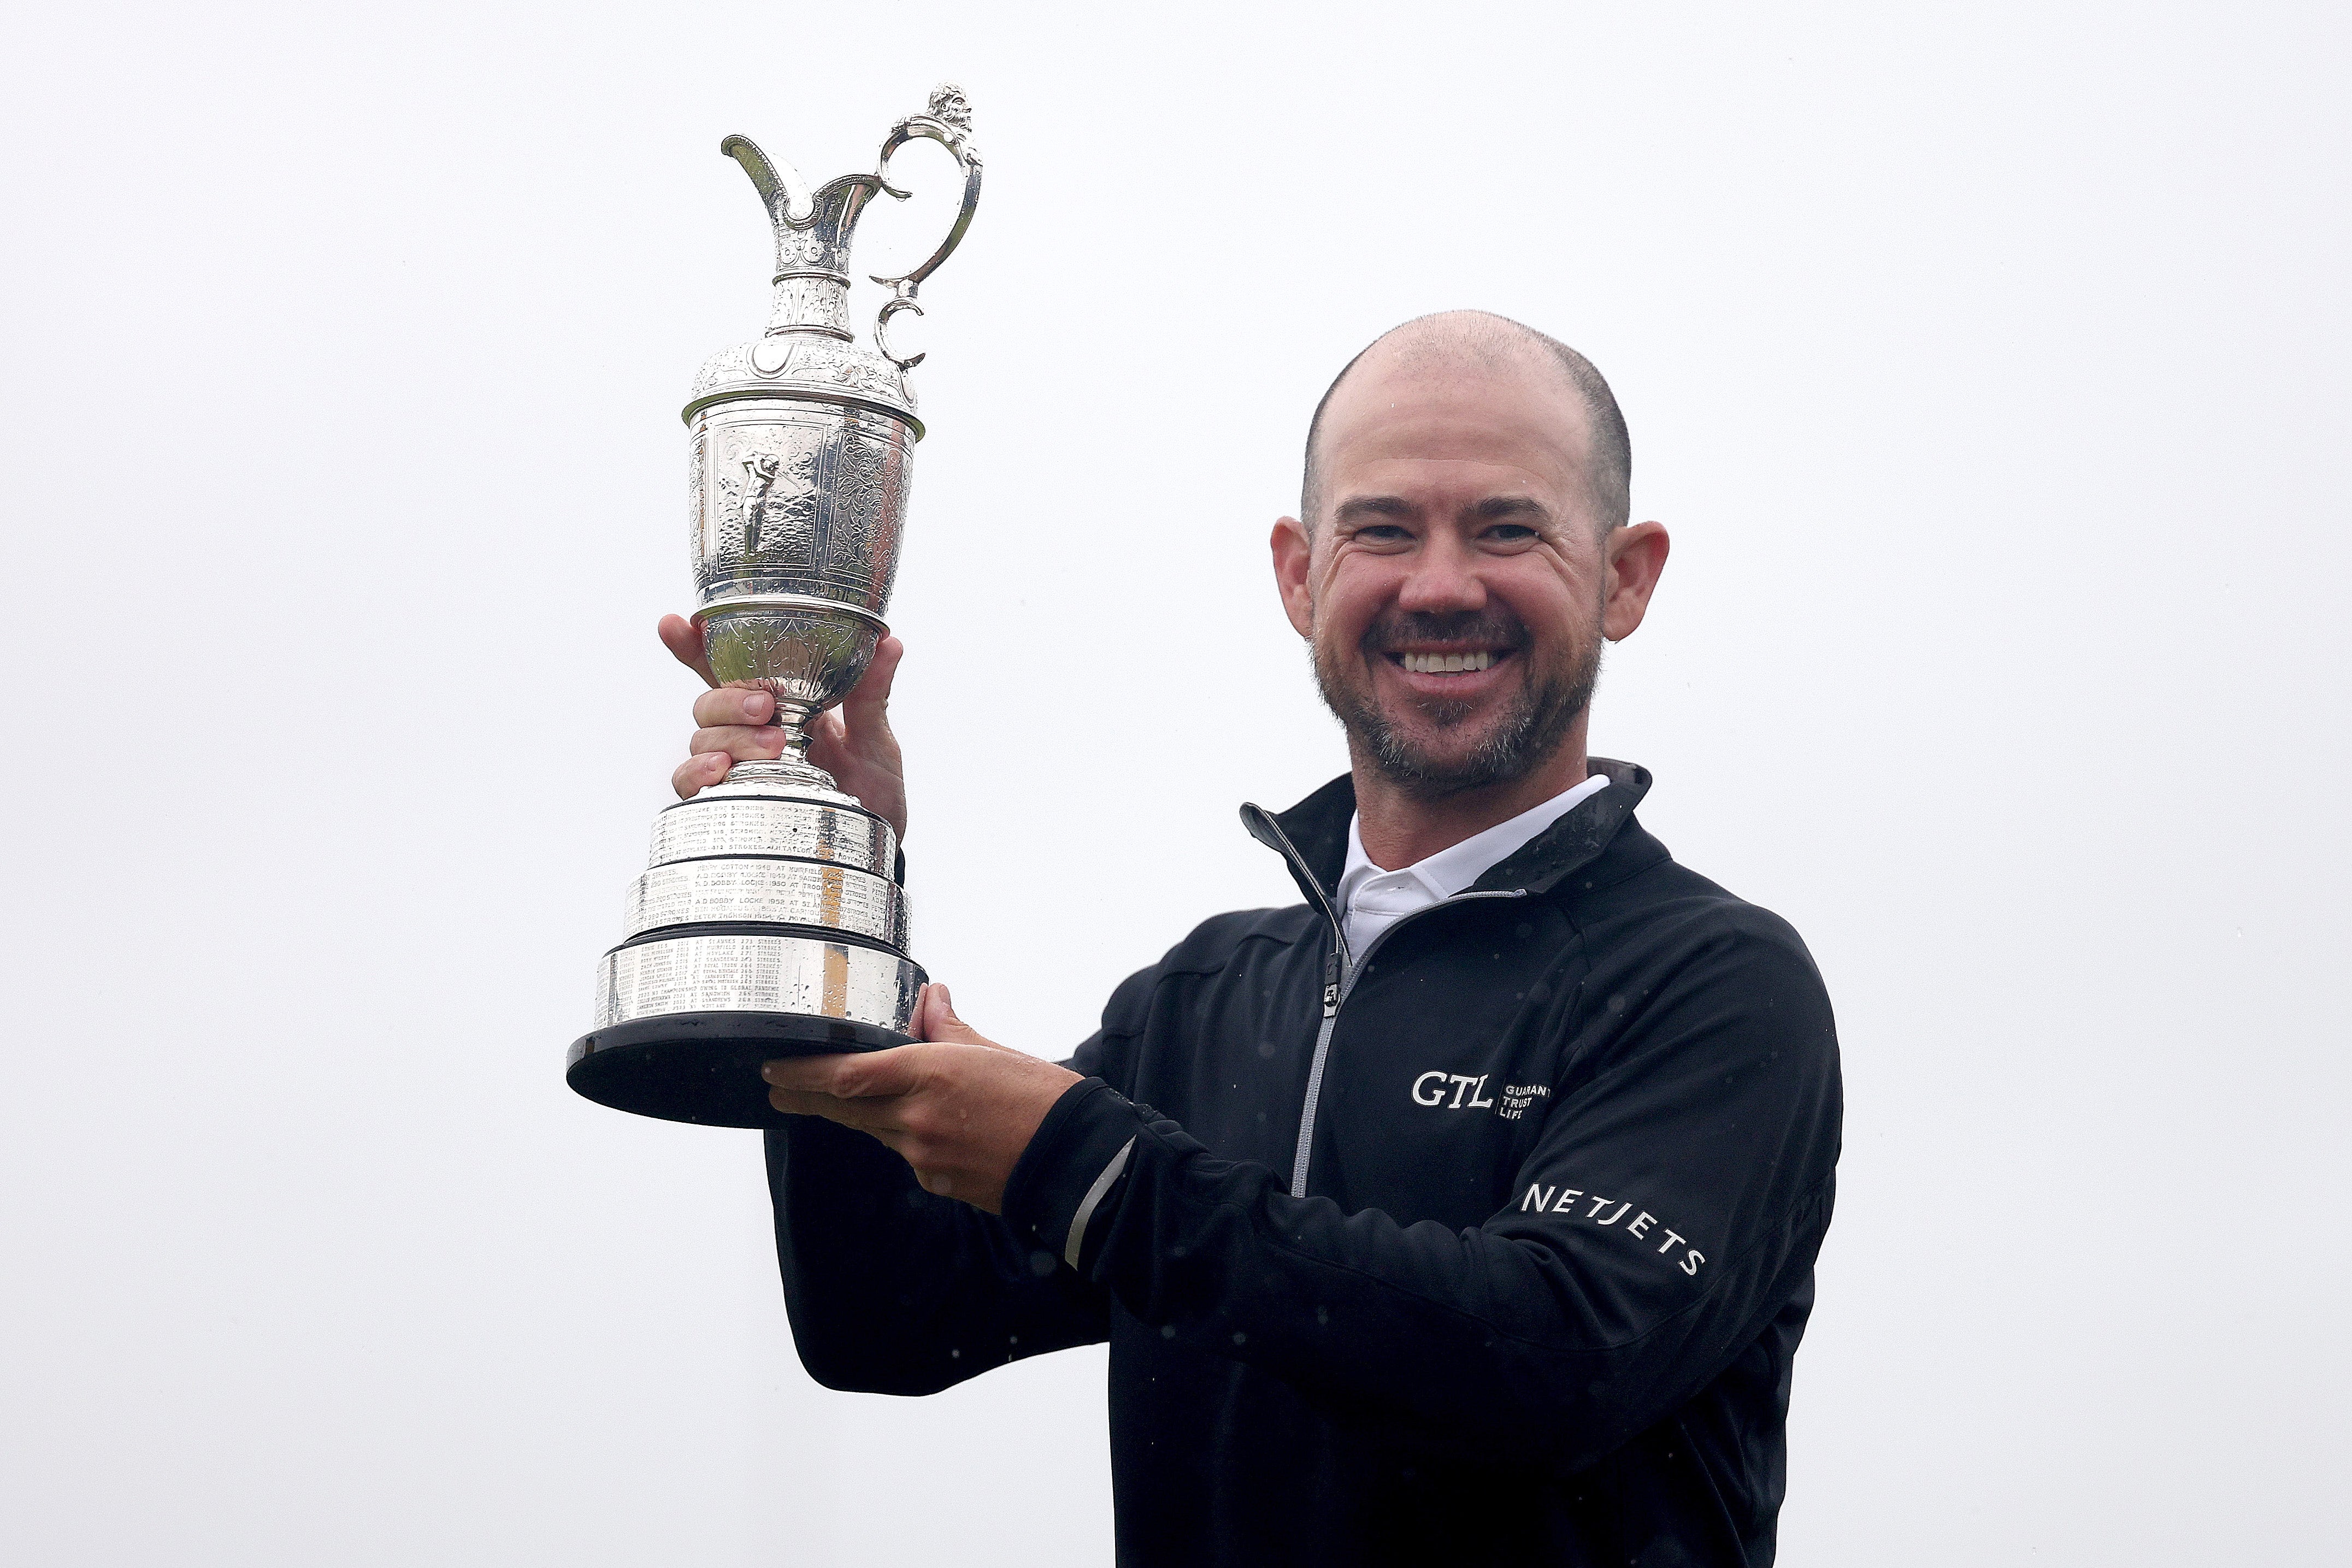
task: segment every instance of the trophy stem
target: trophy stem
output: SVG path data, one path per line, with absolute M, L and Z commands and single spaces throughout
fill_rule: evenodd
M 806 754 L 811 740 L 807 728 L 816 715 L 805 707 L 779 696 L 773 722 L 783 730 L 784 742 L 781 756 L 772 761 L 746 761 L 735 763 L 723 782 L 728 784 L 782 784 L 838 793 L 838 784 L 830 773 L 808 762 Z

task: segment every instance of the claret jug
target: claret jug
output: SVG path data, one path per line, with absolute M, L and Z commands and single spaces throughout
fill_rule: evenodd
M 778 761 L 737 763 L 722 784 L 660 813 L 646 869 L 628 889 L 622 941 L 599 963 L 593 1027 L 572 1045 L 567 1079 L 584 1096 L 621 1109 L 680 1121 L 738 1126 L 773 1125 L 760 1063 L 787 1054 L 877 1048 L 905 1042 L 924 973 L 908 954 L 908 913 L 895 831 L 808 761 L 809 723 L 857 684 L 883 636 L 908 500 L 912 448 L 924 431 L 907 377 L 923 356 L 893 353 L 889 324 L 901 312 L 919 313 L 919 287 L 962 241 L 977 204 L 982 170 L 961 92 L 945 86 L 884 140 L 875 174 L 842 176 L 815 190 L 743 136 L 728 136 L 720 150 L 742 165 L 772 217 L 776 250 L 771 319 L 761 337 L 716 353 L 701 367 L 683 412 L 691 447 L 688 512 L 698 629 L 717 680 L 769 690 L 787 742 Z M 877 196 L 908 197 L 890 179 L 892 155 L 918 138 L 944 145 L 964 176 L 961 205 L 946 238 L 913 270 L 873 279 L 889 289 L 866 347 L 851 330 L 849 255 L 860 216 Z

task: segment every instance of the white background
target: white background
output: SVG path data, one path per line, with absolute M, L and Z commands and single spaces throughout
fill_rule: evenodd
M 908 327 L 929 419 L 899 593 L 919 956 L 999 1038 L 1065 1053 L 1114 985 L 1210 911 L 1295 897 L 1233 808 L 1289 803 L 1343 765 L 1264 565 L 1313 399 L 1349 353 L 1402 318 L 1460 304 L 1507 311 L 1583 347 L 1613 379 L 1634 431 L 1634 506 L 1677 542 L 1654 614 L 1604 675 L 1592 743 L 1657 774 L 1643 819 L 1687 862 L 1798 925 L 1839 1004 L 1850 1097 L 1840 1205 L 1797 1375 L 1782 1560 L 1793 1564 L 2311 1562 L 2341 1549 L 2345 1438 L 2345 688 L 2347 31 L 2334 5 L 944 7 L 868 5 L 51 7 L 10 25 L 5 121 L 5 869 L 0 1556 L 35 1563 L 1005 1564 L 1108 1560 L 1101 1352 L 1052 1356 L 919 1404 L 824 1393 L 797 1368 L 775 1282 L 757 1137 L 630 1120 L 572 1097 L 560 1072 L 684 734 L 692 682 L 654 642 L 655 617 L 687 605 L 681 401 L 702 356 L 764 324 L 770 239 L 753 192 L 716 144 L 740 130 L 818 180 L 853 170 L 942 77 L 968 89 L 989 171 L 981 217 Z M 873 216 L 866 269 L 923 252 L 945 218 L 939 195 Z

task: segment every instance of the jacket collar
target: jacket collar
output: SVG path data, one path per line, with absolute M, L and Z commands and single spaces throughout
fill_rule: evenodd
M 1485 873 L 1470 890 L 1543 892 L 1599 857 L 1631 822 L 1633 807 L 1647 793 L 1653 777 L 1638 765 L 1596 757 L 1589 759 L 1590 771 L 1606 775 L 1610 786 L 1571 810 L 1529 843 Z M 1357 807 L 1351 775 L 1342 774 L 1278 816 L 1250 803 L 1241 807 L 1242 821 L 1251 836 L 1283 855 L 1303 894 L 1337 926 L 1340 919 L 1333 897 L 1345 863 L 1348 827 Z M 1658 857 L 1665 852 L 1633 823 L 1626 846 L 1651 845 Z

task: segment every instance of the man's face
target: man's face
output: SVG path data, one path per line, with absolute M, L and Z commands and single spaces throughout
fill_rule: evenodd
M 1285 572 L 1279 531 L 1276 562 L 1294 624 L 1310 639 L 1318 684 L 1360 755 L 1411 795 L 1433 799 L 1516 780 L 1549 759 L 1584 710 L 1599 668 L 1610 575 L 1583 470 L 1587 412 L 1563 378 L 1538 363 L 1489 368 L 1403 363 L 1369 355 L 1344 382 L 1324 415 L 1318 518 L 1298 571 Z

